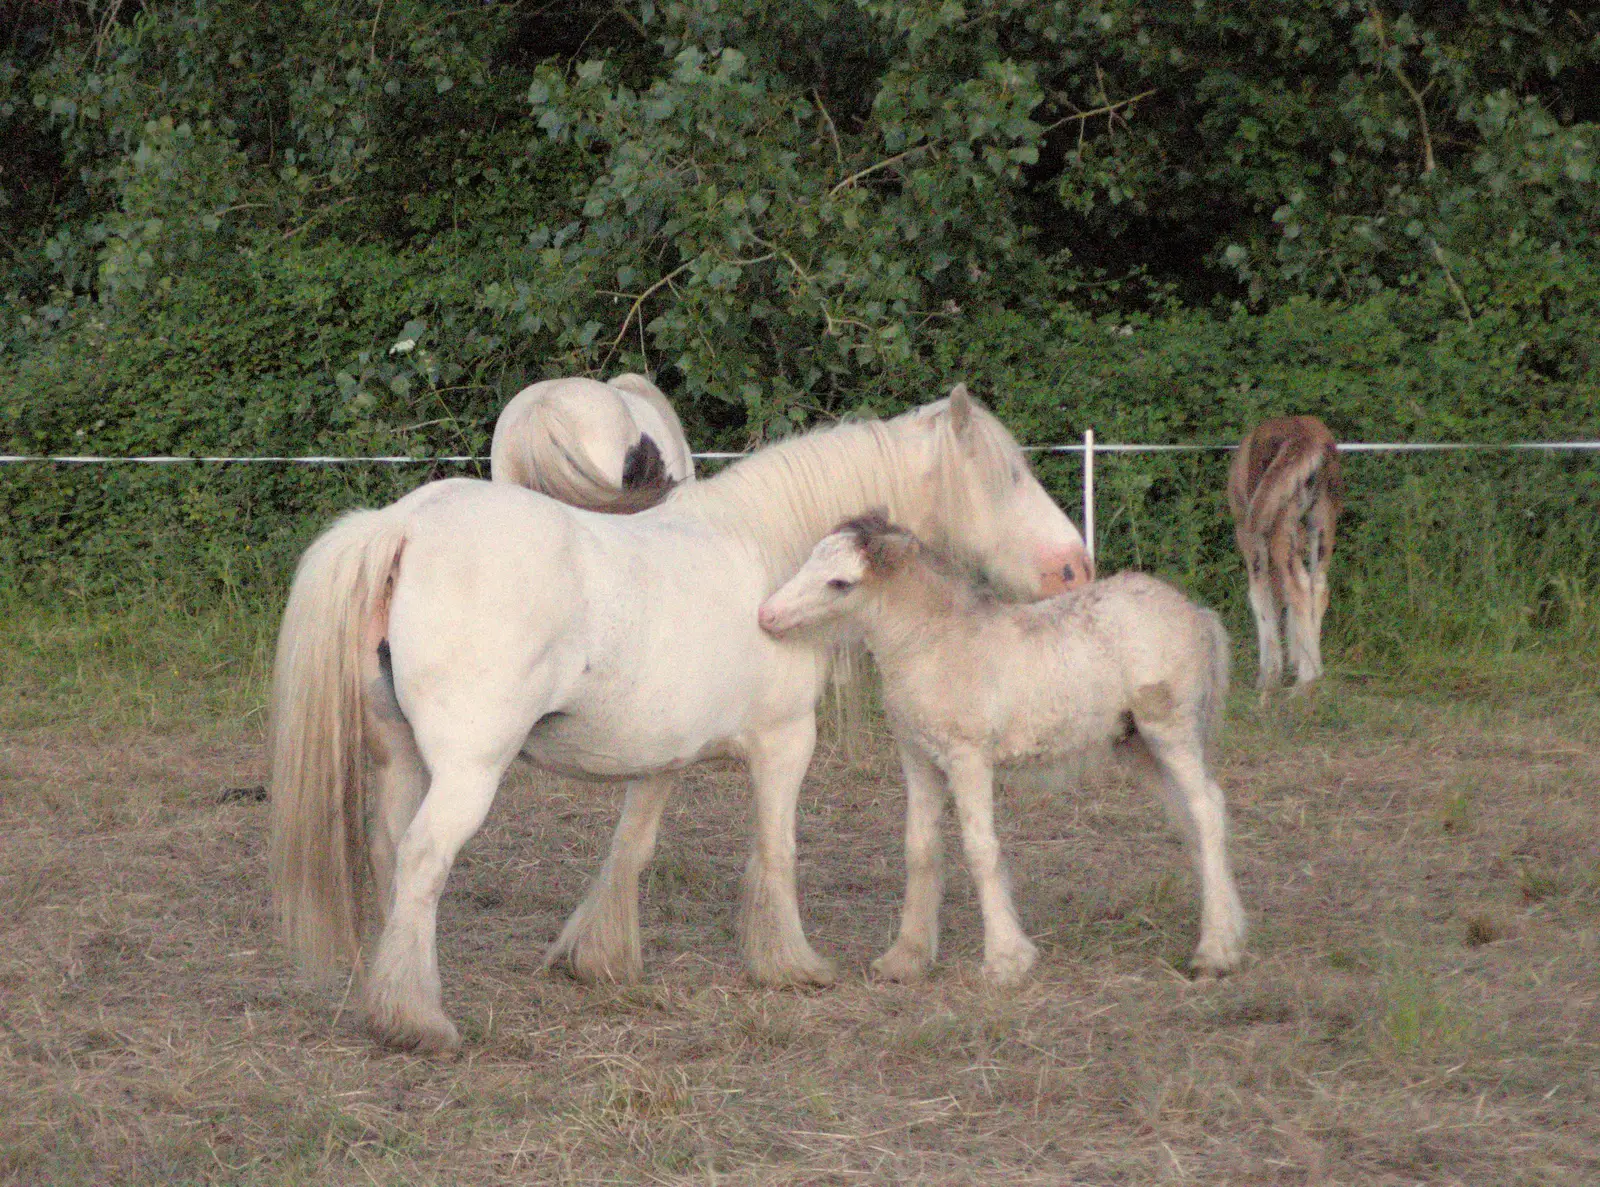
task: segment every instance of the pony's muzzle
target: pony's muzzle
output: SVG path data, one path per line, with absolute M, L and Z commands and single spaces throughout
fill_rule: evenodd
M 1077 546 L 1053 557 L 1041 569 L 1040 592 L 1042 597 L 1054 596 L 1093 581 L 1095 574 L 1094 564 L 1085 547 Z

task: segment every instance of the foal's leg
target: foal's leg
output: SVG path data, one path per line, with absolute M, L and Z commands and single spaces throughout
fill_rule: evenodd
M 750 976 L 764 984 L 832 984 L 836 975 L 833 964 L 819 956 L 807 942 L 799 918 L 795 869 L 796 803 L 816 740 L 815 714 L 807 713 L 801 718 L 752 736 L 746 747 L 755 800 L 755 838 L 746 871 L 741 914 L 741 950 Z
M 1257 628 L 1259 665 L 1257 687 L 1264 692 L 1280 683 L 1282 678 L 1282 660 L 1279 624 L 1280 610 L 1272 593 L 1271 558 L 1266 538 L 1257 535 L 1240 533 L 1239 544 L 1245 558 L 1247 569 L 1249 600 Z
M 1284 584 L 1288 606 L 1287 617 L 1289 651 L 1295 665 L 1297 686 L 1304 686 L 1315 680 L 1321 673 L 1320 649 L 1315 622 L 1315 595 L 1313 581 L 1306 564 L 1304 535 L 1297 520 L 1285 526 L 1281 556 L 1274 556 L 1285 576 Z
M 638 878 L 653 856 L 661 815 L 675 782 L 670 776 L 630 782 L 606 862 L 585 898 L 544 956 L 545 968 L 566 957 L 574 975 L 581 980 L 631 982 L 642 978 L 643 969 L 638 913 Z
M 993 767 L 977 754 L 963 753 L 952 756 L 948 770 L 949 783 L 957 806 L 968 864 L 977 887 L 984 922 L 985 974 L 1000 985 L 1014 984 L 1024 978 L 1036 962 L 1037 950 L 1022 929 L 1010 892 L 1009 879 L 993 829 Z
M 1199 724 L 1167 719 L 1156 721 L 1136 717 L 1136 726 L 1169 783 L 1173 805 L 1183 805 L 1187 812 L 1186 831 L 1201 890 L 1201 934 L 1193 959 L 1194 969 L 1204 975 L 1222 975 L 1236 968 L 1243 956 L 1245 917 L 1234 883 L 1227 851 L 1227 819 L 1224 793 L 1205 769 Z
M 923 753 L 901 740 L 898 745 L 907 791 L 905 834 L 906 892 L 899 934 L 895 943 L 871 965 L 875 975 L 895 981 L 913 981 L 923 976 L 937 955 L 939 914 L 942 886 L 940 817 L 945 795 L 945 776 Z
M 1322 669 L 1320 651 L 1320 638 L 1323 620 L 1329 601 L 1329 568 L 1333 552 L 1335 529 L 1335 515 L 1331 501 L 1324 491 L 1313 505 L 1307 519 L 1309 534 L 1307 555 L 1312 587 L 1312 635 L 1319 675 Z

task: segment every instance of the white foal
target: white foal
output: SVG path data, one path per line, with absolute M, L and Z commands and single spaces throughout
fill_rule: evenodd
M 542 381 L 526 387 L 507 404 L 497 420 L 491 447 L 491 478 L 538 491 L 570 505 L 601 511 L 636 511 L 659 502 L 677 484 L 695 481 L 691 452 L 679 418 L 664 394 L 643 376 L 627 372 L 604 382 L 578 377 Z
M 1218 617 L 1152 576 L 1128 572 L 1029 606 L 1000 603 L 924 549 L 915 536 L 875 515 L 851 521 L 819 542 L 802 569 L 761 606 L 760 624 L 778 637 L 814 624 L 847 624 L 862 631 L 882 677 L 884 702 L 896 735 L 908 786 L 906 834 L 907 893 L 899 938 L 872 966 L 883 977 L 906 980 L 922 975 L 936 956 L 941 864 L 938 820 L 947 783 L 956 801 L 968 863 L 976 883 L 985 925 L 985 972 L 999 983 L 1015 982 L 1030 970 L 1037 956 L 1016 915 L 993 827 L 993 769 L 999 763 L 1054 760 L 1133 730 L 1165 776 L 1170 812 L 1187 834 L 1201 888 L 1201 927 L 1193 964 L 1202 975 L 1233 970 L 1242 958 L 1245 922 L 1229 866 L 1224 794 L 1207 771 L 1206 748 L 1219 723 L 1227 687 L 1228 642 Z
M 642 972 L 636 896 L 675 770 L 706 758 L 738 758 L 749 768 L 756 808 L 741 916 L 741 952 L 753 977 L 767 983 L 829 982 L 833 966 L 812 950 L 801 927 L 795 883 L 795 803 L 815 742 L 815 707 L 828 673 L 826 649 L 781 645 L 758 629 L 757 610 L 840 520 L 881 505 L 1021 597 L 1051 594 L 1092 575 L 1081 536 L 1032 475 L 1014 439 L 959 386 L 947 399 L 887 421 L 841 425 L 769 446 L 707 481 L 678 487 L 661 505 L 626 516 L 593 514 L 509 484 L 453 480 L 428 484 L 383 510 L 351 512 L 314 542 L 300 561 L 278 639 L 270 719 L 272 831 L 269 866 L 284 935 L 313 967 L 353 955 L 362 926 L 360 887 L 370 862 L 380 928 L 363 988 L 367 1025 L 386 1044 L 430 1050 L 456 1046 L 459 1035 L 442 1007 L 436 938 L 436 908 L 455 855 L 483 823 L 506 767 L 518 755 L 564 775 L 629 783 L 622 814 L 603 868 L 550 951 L 585 978 L 633 979 Z

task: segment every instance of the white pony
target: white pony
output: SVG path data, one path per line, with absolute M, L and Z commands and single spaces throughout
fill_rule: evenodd
M 1218 617 L 1151 576 L 1127 572 L 1031 606 L 1003 605 L 931 557 L 914 536 L 879 516 L 852 520 L 818 543 L 806 565 L 762 605 L 758 621 L 774 636 L 828 621 L 861 629 L 881 673 L 885 705 L 899 744 L 908 785 L 906 902 L 899 938 L 873 969 L 891 980 L 921 976 L 936 956 L 940 891 L 939 816 L 947 782 L 957 805 L 969 867 L 977 884 L 985 928 L 985 972 L 1001 984 L 1020 980 L 1033 966 L 1037 952 L 1018 921 L 993 828 L 993 770 L 996 763 L 1055 760 L 1133 730 L 1166 779 L 1169 810 L 1189 840 L 1202 890 L 1201 937 L 1192 962 L 1201 974 L 1222 974 L 1235 968 L 1242 956 L 1245 922 L 1228 864 L 1224 796 L 1207 771 L 1205 748 L 1220 719 L 1228 681 L 1228 640 Z
M 578 377 L 542 381 L 526 387 L 507 404 L 497 420 L 491 447 L 491 478 L 541 492 L 570 505 L 604 511 L 632 511 L 660 502 L 675 484 L 694 481 L 695 473 L 689 445 L 675 410 L 660 390 L 642 375 L 627 372 L 604 382 Z
M 828 671 L 826 650 L 780 645 L 758 628 L 757 609 L 840 519 L 883 505 L 1020 597 L 1053 593 L 1091 575 L 1082 537 L 1034 478 L 1012 436 L 958 386 L 947 399 L 888 421 L 841 425 L 768 447 L 708 481 L 678 488 L 658 507 L 625 517 L 594 514 L 508 484 L 457 479 L 428 484 L 383 510 L 350 512 L 312 544 L 300 562 L 279 634 L 270 723 L 272 826 L 269 869 L 284 936 L 314 967 L 355 953 L 361 926 L 360 880 L 370 859 L 380 928 L 363 989 L 368 1026 L 382 1042 L 432 1051 L 460 1042 L 442 1007 L 435 934 L 437 904 L 456 853 L 484 821 L 506 767 L 519 754 L 558 774 L 630 782 L 621 818 L 601 873 L 549 952 L 586 978 L 633 979 L 641 974 L 636 883 L 651 854 L 672 771 L 707 758 L 743 759 L 753 780 L 755 836 L 743 893 L 741 948 L 748 970 L 763 983 L 829 983 L 835 972 L 808 944 L 800 924 L 794 874 L 796 798 L 816 740 L 815 707 Z

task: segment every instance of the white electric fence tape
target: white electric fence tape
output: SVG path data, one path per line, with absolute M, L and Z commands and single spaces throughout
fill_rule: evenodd
M 196 456 L 0 455 L 0 464 L 45 463 L 71 465 L 138 464 L 167 465 L 194 463 L 231 464 L 272 463 L 293 465 L 410 464 L 463 464 L 488 462 L 487 458 L 467 455 L 346 457 L 342 456 Z M 1026 453 L 1083 454 L 1083 533 L 1091 564 L 1095 556 L 1094 456 L 1100 454 L 1227 452 L 1238 448 L 1231 444 L 1168 444 L 1096 443 L 1093 431 L 1085 431 L 1083 443 L 1023 447 Z M 1490 451 L 1600 451 L 1600 441 L 1539 441 L 1499 443 L 1339 443 L 1338 450 L 1348 453 L 1382 453 Z M 700 461 L 730 461 L 746 456 L 740 452 L 704 452 L 691 455 Z
M 168 465 L 198 463 L 221 464 L 244 464 L 263 463 L 296 465 L 405 464 L 453 464 L 488 463 L 488 457 L 471 455 L 387 456 L 291 455 L 275 456 L 185 455 L 0 455 L 0 464 L 49 463 L 68 465 L 133 464 Z M 1454 451 L 1600 451 L 1600 441 L 1537 441 L 1497 443 L 1339 443 L 1338 450 L 1353 453 L 1388 453 Z M 1090 442 L 1022 447 L 1026 453 L 1083 454 L 1088 447 L 1096 454 L 1119 454 L 1232 451 L 1238 447 L 1232 444 L 1153 444 L 1092 442 L 1092 431 L 1085 433 Z M 742 452 L 702 452 L 691 455 L 697 460 L 728 461 L 748 456 Z

